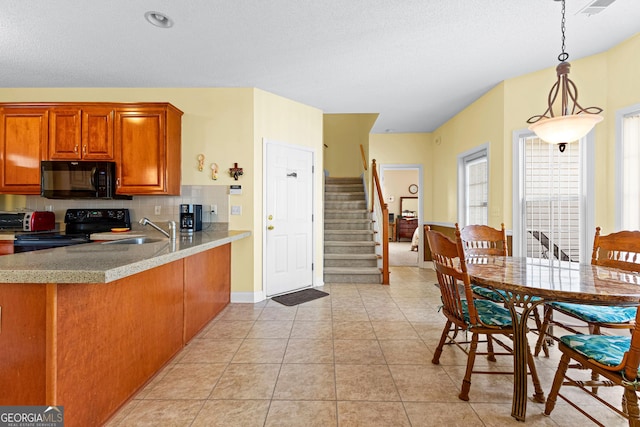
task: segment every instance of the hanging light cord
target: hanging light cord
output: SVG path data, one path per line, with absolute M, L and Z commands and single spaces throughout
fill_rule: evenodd
M 561 12 L 562 16 L 561 23 L 562 45 L 561 53 L 558 57 L 559 62 L 565 62 L 569 58 L 569 54 L 565 52 L 565 34 L 566 26 L 565 28 L 566 23 L 565 14 L 565 0 L 562 0 L 562 7 Z

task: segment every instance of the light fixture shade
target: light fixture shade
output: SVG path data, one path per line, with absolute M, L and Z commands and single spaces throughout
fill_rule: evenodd
M 541 139 L 546 142 L 556 144 L 567 143 L 579 140 L 591 131 L 596 124 L 603 120 L 603 117 L 597 114 L 584 113 L 580 114 L 568 115 L 541 119 L 530 125 L 528 129 L 532 131 Z

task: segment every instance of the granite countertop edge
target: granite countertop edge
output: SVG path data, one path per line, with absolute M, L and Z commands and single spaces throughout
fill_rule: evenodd
M 50 283 L 63 284 L 86 283 L 108 283 L 175 261 L 251 236 L 251 231 L 232 231 L 197 232 L 192 236 L 181 236 L 174 242 L 163 239 L 157 242 L 140 245 L 111 244 L 98 242 L 53 249 L 1 256 L 0 261 L 0 283 Z M 158 237 L 149 233 L 149 237 Z

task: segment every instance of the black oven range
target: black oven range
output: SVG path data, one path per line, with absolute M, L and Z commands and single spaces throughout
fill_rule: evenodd
M 107 232 L 114 228 L 131 228 L 131 223 L 128 209 L 68 209 L 65 214 L 65 232 L 31 233 L 27 233 L 17 234 L 14 243 L 14 253 L 18 253 L 81 244 L 90 242 L 90 233 Z

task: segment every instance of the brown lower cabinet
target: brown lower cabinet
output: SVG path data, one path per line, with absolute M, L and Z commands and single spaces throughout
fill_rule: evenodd
M 14 244 L 13 240 L 8 240 L 6 241 L 0 241 L 0 255 L 13 254 L 14 252 Z
M 230 243 L 222 246 L 106 284 L 0 284 L 0 385 L 0 405 L 64 405 L 65 427 L 102 425 L 135 393 L 142 387 L 205 325 L 230 302 Z

